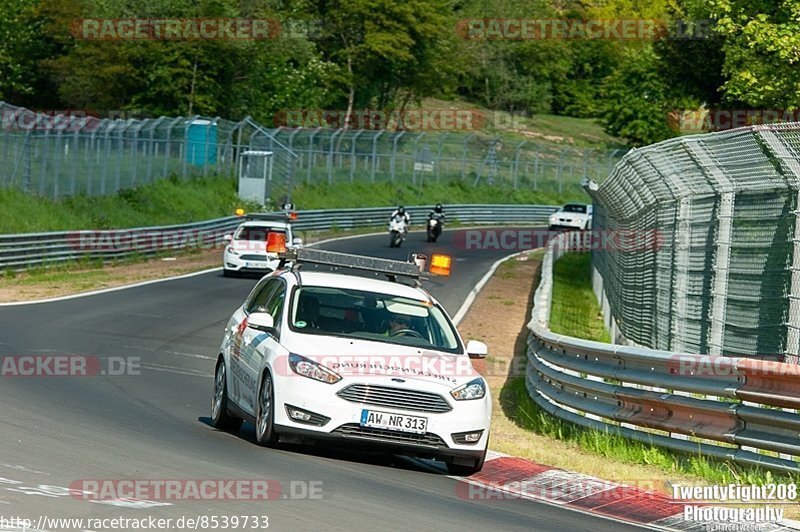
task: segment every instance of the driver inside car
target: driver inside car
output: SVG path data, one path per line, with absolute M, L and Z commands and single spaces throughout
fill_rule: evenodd
M 403 334 L 406 330 L 408 335 L 417 333 L 411 327 L 408 318 L 402 315 L 394 314 L 389 319 L 389 329 L 386 334 L 390 336 L 395 336 Z

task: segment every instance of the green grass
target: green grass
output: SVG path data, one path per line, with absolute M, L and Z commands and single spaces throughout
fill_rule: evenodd
M 626 439 L 613 433 L 583 428 L 559 419 L 540 409 L 529 396 L 525 384 L 524 376 L 507 381 L 501 392 L 500 401 L 509 418 L 518 426 L 544 436 L 574 443 L 583 450 L 611 459 L 629 463 L 656 467 L 666 472 L 691 475 L 702 478 L 710 483 L 723 485 L 728 483 L 747 484 L 762 484 L 775 482 L 796 483 L 800 480 L 800 475 L 775 474 L 765 469 L 724 462 L 699 455 L 678 453 L 665 449 Z
M 126 189 L 115 195 L 102 197 L 81 195 L 56 201 L 25 194 L 16 190 L 0 189 L 0 234 L 86 229 L 106 229 L 184 223 L 229 216 L 240 206 L 250 210 L 256 210 L 255 206 L 246 204 L 237 198 L 236 181 L 228 177 L 211 177 L 186 180 L 167 179 L 132 189 Z M 577 189 L 571 194 L 548 193 L 529 189 L 512 190 L 486 185 L 475 187 L 463 182 L 431 183 L 416 188 L 405 184 L 387 182 L 375 183 L 356 182 L 333 184 L 301 185 L 294 190 L 293 200 L 298 209 L 348 208 L 441 203 L 483 203 L 560 204 L 573 199 L 589 200 L 583 191 Z
M 610 343 L 611 339 L 604 326 L 601 310 L 592 289 L 591 280 L 590 257 L 589 253 L 567 253 L 555 262 L 553 276 L 553 291 L 550 321 L 550 329 L 556 333 L 591 340 Z

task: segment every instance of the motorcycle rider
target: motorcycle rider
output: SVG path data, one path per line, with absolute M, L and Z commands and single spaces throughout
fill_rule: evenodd
M 396 219 L 396 217 L 401 217 L 405 222 L 406 226 L 410 225 L 410 216 L 405 210 L 404 206 L 400 205 L 390 216 L 390 222 Z
M 435 220 L 437 223 L 434 236 L 430 234 L 431 230 L 429 226 L 428 235 L 428 242 L 435 241 L 439 234 L 441 234 L 445 221 L 445 215 L 443 212 L 443 207 L 441 203 L 437 203 L 432 211 L 428 214 L 428 222 L 430 227 L 430 220 Z

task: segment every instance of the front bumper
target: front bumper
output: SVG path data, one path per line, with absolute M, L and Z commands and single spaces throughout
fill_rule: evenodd
M 313 440 L 359 448 L 414 455 L 423 458 L 439 458 L 447 460 L 456 457 L 479 459 L 485 453 L 488 443 L 491 414 L 491 397 L 470 401 L 454 401 L 447 392 L 439 393 L 452 407 L 451 411 L 435 413 L 346 400 L 337 395 L 340 390 L 354 384 L 364 384 L 351 381 L 334 385 L 319 383 L 304 377 L 294 376 L 276 382 L 275 425 L 282 439 Z M 363 409 L 427 418 L 427 433 L 419 434 L 386 429 L 369 428 L 360 426 L 361 415 Z M 323 426 L 313 426 L 290 418 L 286 410 L 286 404 L 329 418 Z M 457 444 L 453 436 L 461 433 L 483 430 L 479 440 L 471 444 Z M 409 390 L 420 390 L 412 381 L 402 388 Z M 387 383 L 368 383 L 383 386 Z
M 279 259 L 265 255 L 246 254 L 238 255 L 234 255 L 226 251 L 223 258 L 223 268 L 230 271 L 241 272 L 271 272 L 278 268 Z
M 554 219 L 549 220 L 549 227 L 552 229 L 556 228 L 573 229 L 584 229 L 588 222 L 583 220 L 573 219 L 564 219 L 561 218 L 553 220 Z

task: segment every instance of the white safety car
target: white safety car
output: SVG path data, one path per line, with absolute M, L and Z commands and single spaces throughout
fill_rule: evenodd
M 228 321 L 216 363 L 211 413 L 213 427 L 237 431 L 245 419 L 255 424 L 257 442 L 268 447 L 279 441 L 324 442 L 445 461 L 451 475 L 469 475 L 482 469 L 486 454 L 492 406 L 487 382 L 474 370 L 470 359 L 486 357 L 487 345 L 473 340 L 465 345 L 444 309 L 420 284 L 420 267 L 428 258 L 414 255 L 414 261 L 404 262 L 299 247 L 281 255 L 293 265 L 263 277 Z M 450 256 L 432 255 L 428 273 L 449 274 Z M 337 273 L 306 267 L 313 263 L 337 267 Z M 356 275 L 356 269 L 373 276 Z
M 226 245 L 223 256 L 223 275 L 227 277 L 242 273 L 254 272 L 263 274 L 275 270 L 279 262 L 278 253 L 286 250 L 287 242 L 296 247 L 302 245 L 302 240 L 294 237 L 288 214 L 251 214 L 233 233 L 225 236 Z
M 555 229 L 560 228 L 586 230 L 591 229 L 592 213 L 592 206 L 584 204 L 566 204 L 549 217 L 549 229 Z

